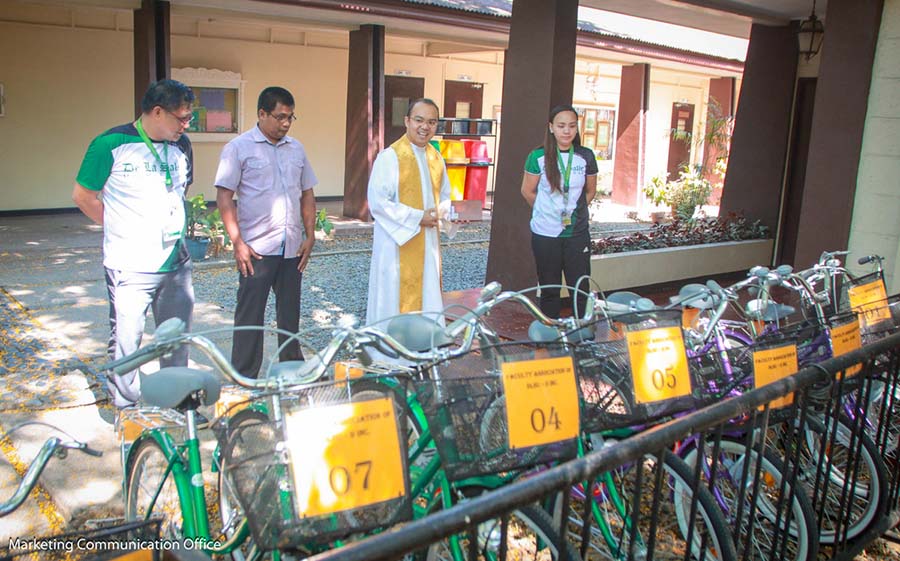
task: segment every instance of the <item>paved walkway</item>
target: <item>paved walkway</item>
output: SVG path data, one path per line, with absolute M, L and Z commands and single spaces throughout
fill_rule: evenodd
M 5 547 L 7 538 L 40 536 L 59 532 L 90 519 L 121 516 L 123 507 L 121 488 L 123 470 L 119 448 L 113 429 L 114 410 L 107 404 L 105 389 L 90 368 L 104 362 L 108 333 L 108 304 L 101 260 L 102 229 L 79 214 L 0 218 L 0 239 L 4 240 L 0 256 L 0 435 L 26 421 L 44 422 L 61 428 L 105 454 L 99 459 L 75 452 L 64 460 L 52 459 L 41 478 L 39 487 L 18 511 L 0 520 L 0 547 Z M 32 425 L 20 429 L 0 442 L 0 501 L 11 495 L 28 465 L 52 430 L 45 426 Z M 231 325 L 232 315 L 211 302 L 196 301 L 194 313 L 195 330 Z M 372 226 L 352 220 L 337 220 L 338 235 L 370 230 Z M 197 269 L 213 266 L 230 266 L 230 255 L 221 261 L 196 264 Z M 148 318 L 147 333 L 153 330 L 152 319 Z M 222 349 L 230 354 L 230 340 Z
M 105 389 L 89 368 L 103 362 L 108 334 L 108 305 L 101 261 L 102 230 L 79 214 L 0 218 L 0 350 L 0 435 L 25 421 L 45 422 L 68 431 L 75 439 L 86 441 L 105 453 L 100 459 L 74 452 L 65 460 L 53 459 L 42 476 L 38 489 L 16 513 L 0 520 L 0 545 L 5 546 L 8 537 L 29 537 L 56 533 L 91 519 L 122 515 L 122 469 L 120 452 L 112 424 L 114 412 L 106 402 Z M 9 496 L 43 441 L 54 433 L 46 426 L 27 426 L 0 441 L 0 500 Z M 197 300 L 194 313 L 195 330 L 232 325 L 232 316 L 213 303 Z M 371 224 L 340 218 L 340 203 L 325 203 L 325 207 L 336 224 L 335 236 L 371 231 Z M 624 210 L 608 204 L 601 207 L 595 217 L 605 221 L 624 221 Z M 229 355 L 231 343 L 226 336 L 216 343 Z M 209 262 L 196 265 L 198 269 L 218 264 Z M 152 319 L 148 319 L 147 332 L 153 332 Z M 230 264 L 230 255 L 218 266 Z

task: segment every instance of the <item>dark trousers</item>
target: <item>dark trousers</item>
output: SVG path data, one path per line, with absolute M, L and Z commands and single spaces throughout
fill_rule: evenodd
M 297 268 L 300 261 L 300 257 L 288 258 L 277 256 L 263 256 L 262 260 L 253 261 L 254 275 L 246 277 L 239 275 L 239 285 L 234 320 L 234 326 L 263 326 L 266 306 L 270 290 L 275 290 L 277 328 L 293 333 L 298 332 L 302 275 Z M 243 330 L 234 332 L 231 363 L 242 375 L 257 378 L 262 363 L 264 344 L 263 332 L 256 330 Z M 303 360 L 303 355 L 298 340 L 293 340 L 280 351 L 280 361 Z M 287 336 L 278 334 L 279 347 L 287 340 Z
M 589 231 L 568 238 L 548 237 L 532 233 L 532 248 L 536 265 L 538 281 L 541 285 L 561 285 L 563 271 L 568 285 L 573 286 L 582 276 L 590 274 L 590 242 Z M 552 318 L 558 318 L 561 310 L 560 288 L 541 288 L 539 306 L 542 312 Z M 578 316 L 584 316 L 585 296 L 579 295 L 573 300 Z M 585 291 L 589 291 L 589 285 L 584 280 L 578 288 Z

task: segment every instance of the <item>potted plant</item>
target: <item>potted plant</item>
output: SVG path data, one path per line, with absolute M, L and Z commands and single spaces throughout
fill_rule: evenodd
M 316 216 L 315 231 L 321 231 L 324 238 L 328 238 L 331 234 L 334 228 L 334 225 L 327 216 L 326 209 L 318 209 Z
M 203 195 L 197 195 L 186 200 L 187 220 L 187 226 L 186 245 L 193 261 L 205 260 L 208 250 L 213 257 L 220 255 L 230 242 L 218 209 L 210 211 Z
M 730 142 L 733 126 L 733 117 L 725 115 L 716 100 L 710 100 L 705 134 L 695 138 L 690 131 L 670 129 L 671 139 L 689 144 L 695 143 L 695 152 L 702 155 L 699 163 L 693 164 L 686 162 L 679 166 L 677 179 L 669 179 L 669 174 L 653 177 L 643 190 L 648 201 L 657 206 L 663 205 L 670 208 L 675 219 L 688 220 L 693 218 L 696 207 L 707 203 L 714 192 L 719 193 L 727 170 Z
M 644 189 L 644 193 L 648 200 L 655 205 L 665 205 L 671 209 L 673 217 L 683 220 L 689 220 L 693 217 L 696 207 L 706 203 L 713 191 L 713 186 L 705 176 L 703 166 L 699 165 L 684 164 L 679 169 L 678 179 L 668 180 L 668 173 L 665 177 L 659 176 L 653 177 Z

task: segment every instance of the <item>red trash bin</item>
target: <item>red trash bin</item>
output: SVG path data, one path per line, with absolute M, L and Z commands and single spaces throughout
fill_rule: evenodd
M 466 142 L 466 151 L 469 162 L 467 169 L 464 194 L 464 199 L 469 200 L 480 200 L 483 208 L 486 201 L 486 194 L 488 171 L 491 160 L 488 156 L 486 142 L 479 140 L 471 140 Z

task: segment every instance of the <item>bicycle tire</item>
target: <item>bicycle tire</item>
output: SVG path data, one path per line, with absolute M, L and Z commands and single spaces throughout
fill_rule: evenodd
M 537 506 L 527 505 L 510 512 L 507 530 L 507 550 L 506 559 L 548 561 L 579 561 L 581 556 L 570 541 L 563 539 L 563 550 L 561 554 L 557 544 L 558 533 L 548 513 Z M 491 561 L 498 560 L 500 546 L 499 542 L 502 538 L 501 519 L 497 518 L 480 523 L 477 528 L 478 539 L 477 558 Z M 460 537 L 463 559 L 454 559 L 448 546 L 447 540 L 435 543 L 428 548 L 423 561 L 468 561 L 470 536 Z
M 862 534 L 881 517 L 887 505 L 888 485 L 887 470 L 875 444 L 864 432 L 855 435 L 859 452 L 859 460 L 854 484 L 848 484 L 849 493 L 843 493 L 846 474 L 850 473 L 846 462 L 851 451 L 847 450 L 853 432 L 845 419 L 837 419 L 836 438 L 832 439 L 821 419 L 809 417 L 805 433 L 805 451 L 811 455 L 802 454 L 801 459 L 806 460 L 801 466 L 808 482 L 817 494 L 814 502 L 819 518 L 819 539 L 822 544 L 836 544 L 845 536 L 848 541 Z M 816 464 L 812 459 L 819 457 L 810 450 L 817 440 L 821 442 L 824 438 L 829 447 L 830 469 L 825 484 L 816 485 Z M 847 524 L 840 524 L 840 520 L 847 515 L 851 517 Z M 851 498 L 848 505 L 841 500 Z
M 657 499 L 652 488 L 653 474 L 658 458 L 648 454 L 641 462 L 630 462 L 608 472 L 609 478 L 601 477 L 599 485 L 592 493 L 593 509 L 596 514 L 591 524 L 589 550 L 596 558 L 618 561 L 629 558 L 629 551 L 635 559 L 649 558 L 648 545 L 652 535 L 655 545 L 652 555 L 653 559 L 664 561 L 685 560 L 688 549 L 686 523 L 695 492 L 697 497 L 695 524 L 692 534 L 691 554 L 687 558 L 709 561 L 730 561 L 736 558 L 735 548 L 727 522 L 709 490 L 702 486 L 693 485 L 693 471 L 683 460 L 668 450 L 663 453 L 663 461 L 668 489 L 666 496 L 659 503 L 658 523 L 675 523 L 675 527 L 650 526 L 647 514 L 651 512 L 653 501 Z M 640 497 L 638 511 L 638 525 L 633 546 L 631 537 L 637 470 L 639 465 L 651 471 L 641 475 L 646 486 Z M 577 508 L 571 508 L 569 519 L 569 534 L 578 549 L 584 522 L 578 519 Z M 679 522 L 676 505 L 681 505 L 683 512 Z
M 895 385 L 889 377 L 886 379 L 873 379 L 871 393 L 865 422 L 868 434 L 882 452 L 882 456 L 887 459 L 897 460 L 900 455 L 900 405 L 900 386 Z
M 244 512 L 237 498 L 225 478 L 226 466 L 221 465 L 218 474 L 217 487 L 218 493 L 219 513 L 222 524 L 222 533 L 228 538 L 232 537 L 245 516 Z M 245 425 L 264 423 L 268 423 L 268 417 L 260 411 L 249 409 L 244 409 L 239 411 L 228 420 L 229 434 L 227 446 L 232 446 L 232 434 L 236 438 L 240 438 L 241 431 L 236 430 Z M 242 545 L 230 553 L 231 561 L 245 561 L 249 559 L 260 559 L 252 537 L 248 536 Z M 226 457 L 227 450 L 222 449 L 220 458 Z
M 154 439 L 148 438 L 139 442 L 136 449 L 128 458 L 125 505 L 125 521 L 143 520 L 152 517 L 161 518 L 160 538 L 176 540 L 183 538 L 183 511 L 173 475 L 168 469 L 168 461 L 160 445 Z M 158 490 L 159 494 L 152 509 L 148 508 Z
M 749 539 L 749 559 L 762 560 L 781 558 L 787 561 L 811 561 L 816 559 L 818 551 L 818 534 L 815 515 L 811 502 L 805 491 L 798 486 L 791 494 L 790 483 L 785 482 L 783 491 L 784 470 L 783 462 L 766 449 L 762 455 L 760 485 L 752 519 L 748 514 L 752 480 L 758 466 L 754 463 L 746 466 L 747 448 L 744 443 L 724 438 L 719 445 L 719 456 L 717 460 L 716 489 L 712 491 L 732 530 L 735 544 L 740 551 Z M 777 513 L 778 505 L 782 498 L 791 497 L 790 520 L 785 533 L 786 512 Z M 697 458 L 697 447 L 690 447 L 682 457 L 693 470 Z M 743 513 L 740 521 L 734 519 L 739 509 Z M 739 499 L 745 500 L 742 508 L 736 508 Z M 748 526 L 753 528 L 753 535 L 747 536 Z M 748 482 L 744 484 L 743 479 L 746 467 Z M 758 451 L 754 450 L 751 457 L 759 456 Z M 701 472 L 706 475 L 709 469 L 705 469 Z M 781 528 L 775 526 L 780 520 Z

